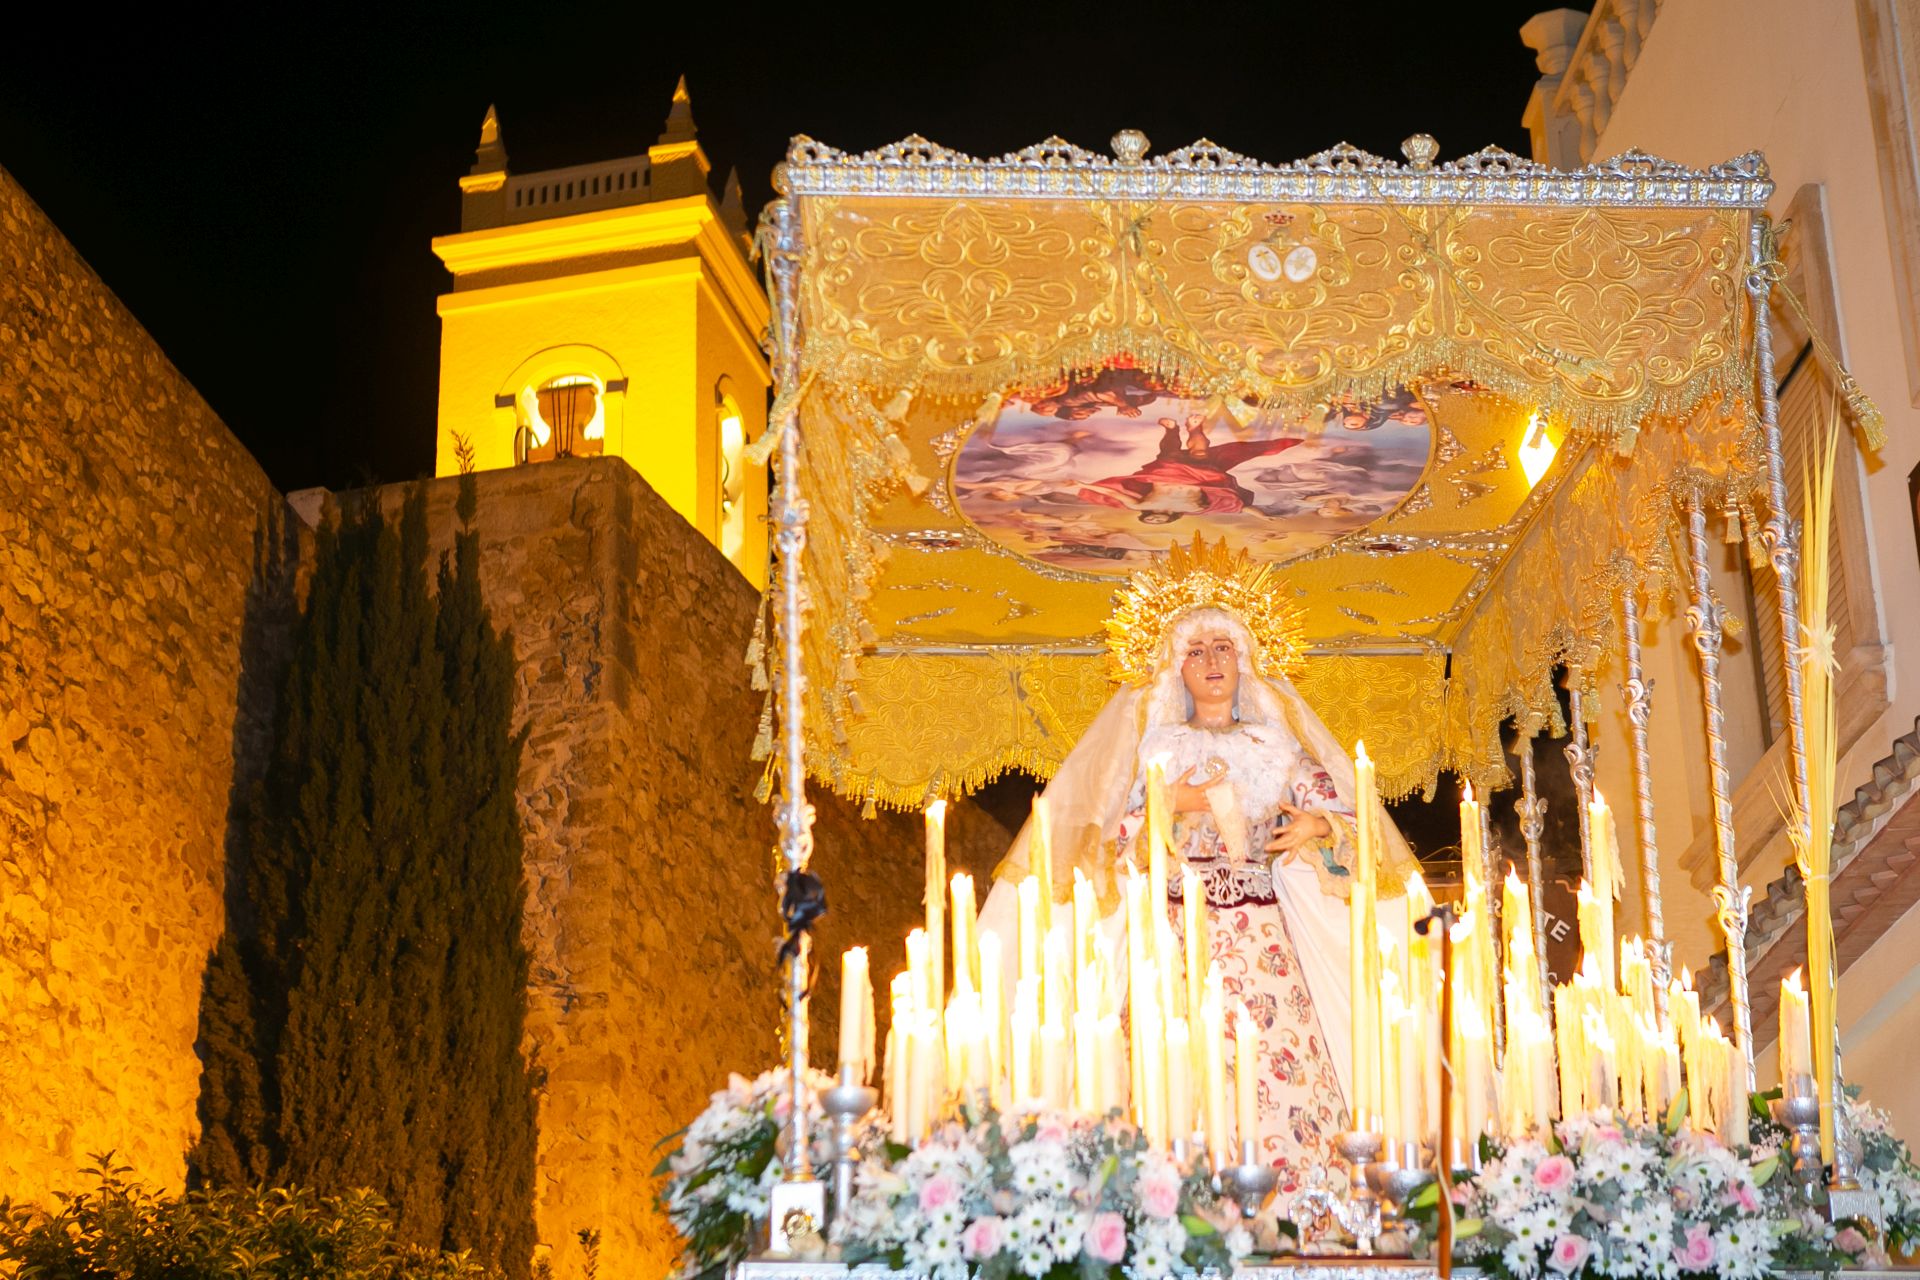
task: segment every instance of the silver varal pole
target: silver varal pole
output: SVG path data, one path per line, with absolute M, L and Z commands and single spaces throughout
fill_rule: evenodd
M 1698 491 L 1689 494 L 1686 509 L 1692 602 L 1686 613 L 1700 664 L 1709 755 L 1709 777 L 1718 877 L 1714 892 L 1718 918 L 1725 935 L 1735 1042 L 1745 1057 L 1748 1089 L 1752 1089 L 1754 1052 L 1745 944 L 1749 895 L 1740 885 L 1734 837 L 1719 671 L 1723 621 L 1721 607 L 1713 598 L 1709 568 L 1706 519 Z
M 776 813 L 782 864 L 788 877 L 806 870 L 812 853 L 814 812 L 806 797 L 803 720 L 806 685 L 802 647 L 807 603 L 802 564 L 807 542 L 808 509 L 799 489 L 800 449 L 798 422 L 770 423 L 768 429 L 782 431 L 777 458 L 775 517 L 779 570 L 777 622 L 782 664 L 778 707 L 782 740 L 781 796 Z M 785 973 L 791 1098 L 785 1182 L 812 1183 L 808 1108 L 805 1104 L 808 1055 L 808 977 L 811 939 L 802 931 Z M 800 253 L 797 220 L 789 202 L 781 197 L 765 213 L 772 234 L 766 238 L 769 271 L 773 282 L 773 352 L 777 387 L 783 391 L 798 384 L 796 305 Z M 813 1230 L 824 1228 L 823 1214 L 811 1205 L 795 1203 L 795 1211 L 810 1211 Z M 773 1226 L 776 1242 L 784 1237 L 786 1211 L 776 1205 Z
M 1542 1004 L 1550 1019 L 1553 1006 L 1550 977 L 1547 962 L 1547 946 L 1542 847 L 1546 801 L 1538 795 L 1534 760 L 1535 734 L 1520 730 L 1521 796 L 1515 805 L 1526 850 L 1528 883 L 1531 900 L 1533 939 L 1540 972 Z
M 1633 753 L 1637 825 L 1640 849 L 1645 921 L 1656 1008 L 1663 1022 L 1666 1016 L 1672 956 L 1665 938 L 1660 872 L 1652 792 L 1649 723 L 1653 682 L 1645 677 L 1642 660 L 1642 635 L 1636 584 L 1629 578 L 1622 583 L 1621 607 L 1627 678 L 1622 690 L 1630 727 Z
M 1588 737 L 1582 688 L 1585 676 L 1584 669 L 1573 667 L 1568 673 L 1569 707 L 1570 716 L 1569 741 L 1564 750 L 1575 787 L 1581 856 L 1582 877 L 1591 885 L 1593 877 L 1591 821 L 1589 807 L 1593 799 L 1595 751 Z

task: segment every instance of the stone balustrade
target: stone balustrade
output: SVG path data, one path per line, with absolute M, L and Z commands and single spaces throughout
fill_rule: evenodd
M 1560 168 L 1578 168 L 1594 160 L 1596 147 L 1660 9 L 1661 0 L 1601 0 L 1590 13 L 1564 8 L 1539 13 L 1519 30 L 1522 40 L 1534 51 L 1540 75 L 1522 119 L 1532 137 L 1533 158 Z

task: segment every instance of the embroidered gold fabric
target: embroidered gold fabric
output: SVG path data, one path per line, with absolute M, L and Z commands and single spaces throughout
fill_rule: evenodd
M 1749 506 L 1758 459 L 1748 423 L 1750 320 L 1744 284 L 1751 208 L 1679 204 L 1423 203 L 1357 194 L 1343 202 L 943 195 L 935 173 L 927 195 L 819 193 L 791 197 L 801 226 L 799 350 L 803 392 L 784 398 L 804 442 L 800 490 L 809 507 L 806 734 L 812 771 L 843 794 L 899 807 L 964 793 L 1012 766 L 1049 776 L 1111 693 L 1102 627 L 1124 578 L 1067 571 L 1014 554 L 976 530 L 951 496 L 953 458 L 999 398 L 1119 359 L 1203 395 L 1285 413 L 1406 383 L 1437 424 L 1425 473 L 1398 506 L 1359 530 L 1283 563 L 1279 573 L 1302 613 L 1307 658 L 1295 684 L 1343 745 L 1364 737 L 1389 798 L 1431 787 L 1442 768 L 1489 786 L 1506 780 L 1499 725 L 1511 715 L 1556 722 L 1552 668 L 1571 658 L 1597 672 L 1613 647 L 1612 585 L 1624 574 L 1662 576 L 1675 489 L 1706 485 L 1721 505 Z M 1523 474 L 1521 446 L 1544 431 L 1558 453 L 1537 484 Z M 1313 269 L 1268 278 L 1251 267 L 1306 248 Z

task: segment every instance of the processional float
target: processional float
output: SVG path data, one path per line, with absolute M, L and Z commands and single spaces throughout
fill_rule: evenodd
M 1239 549 L 1284 566 L 1312 657 L 1298 688 L 1345 745 L 1364 741 L 1387 799 L 1425 789 L 1449 769 L 1483 795 L 1509 785 L 1502 723 L 1518 724 L 1525 881 L 1508 900 L 1507 939 L 1532 956 L 1533 1006 L 1579 1019 L 1543 975 L 1541 815 L 1529 738 L 1570 730 L 1584 868 L 1599 900 L 1626 878 L 1585 735 L 1599 670 L 1618 669 L 1631 728 L 1635 789 L 1627 827 L 1647 938 L 1628 960 L 1659 1025 L 1699 1018 L 1697 997 L 1673 984 L 1661 902 L 1640 626 L 1643 600 L 1682 598 L 1702 677 L 1717 874 L 1715 900 L 1729 960 L 1735 1110 L 1743 1114 L 1754 1049 L 1744 943 L 1748 900 L 1735 847 L 1718 675 L 1723 616 L 1708 570 L 1709 512 L 1756 540 L 1774 574 L 1786 689 L 1791 831 L 1811 882 L 1825 883 L 1820 827 L 1831 822 L 1832 735 L 1808 735 L 1802 670 L 1821 657 L 1802 622 L 1798 512 L 1789 511 L 1767 306 L 1782 273 L 1765 207 L 1773 188 L 1758 154 L 1697 171 L 1634 153 L 1579 171 L 1559 172 L 1494 149 L 1443 164 L 1430 137 L 1409 139 L 1401 165 L 1344 146 L 1292 165 L 1264 165 L 1205 142 L 1149 159 L 1145 137 L 1127 131 L 1105 157 L 1057 141 L 979 161 L 916 139 L 857 157 L 797 138 L 758 231 L 771 300 L 775 404 L 758 455 L 776 470 L 771 692 L 761 737 L 778 790 L 788 1089 L 808 1091 L 810 937 L 823 889 L 813 877 L 809 777 L 869 805 L 919 808 L 961 795 L 1011 766 L 1050 776 L 1110 690 L 1100 626 L 1126 573 L 1221 510 L 1259 509 L 1264 492 L 1198 499 L 1187 522 L 1140 518 L 1121 475 L 1101 498 L 1135 524 L 1057 520 L 994 421 L 1016 396 L 1072 422 L 1074 394 L 1109 415 L 1174 391 L 1228 436 L 1265 417 L 1361 432 L 1389 402 L 1388 426 L 1426 431 L 1418 466 L 1369 507 L 1330 496 L 1278 536 Z M 1836 1197 L 1852 1189 L 1845 1144 L 1831 1141 L 1838 1102 L 1830 922 L 1810 909 L 1814 1046 L 1800 1061 L 1825 1121 Z M 822 1219 L 827 1203 L 807 1105 L 792 1105 L 772 1228 Z M 1489 937 L 1502 880 L 1482 828 L 1463 839 Z M 873 1103 L 863 1072 L 848 1071 L 827 1103 L 846 1128 Z M 1490 991 L 1485 1008 L 1510 1063 L 1522 1048 Z M 1056 865 L 1084 862 L 1083 832 L 1053 832 Z M 1613 969 L 1611 901 L 1595 939 Z M 1566 670 L 1574 713 L 1563 718 L 1554 683 Z M 1871 441 L 1871 407 L 1850 405 Z

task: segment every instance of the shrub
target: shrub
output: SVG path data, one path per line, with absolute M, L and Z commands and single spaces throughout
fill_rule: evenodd
M 14 1271 L 23 1280 L 487 1280 L 489 1273 L 466 1255 L 424 1249 L 398 1242 L 387 1205 L 369 1190 L 324 1197 L 304 1188 L 223 1189 L 168 1196 L 130 1180 L 130 1169 L 114 1166 L 109 1157 L 96 1157 L 93 1188 L 59 1197 L 57 1208 L 47 1209 L 0 1199 L 0 1272 Z

